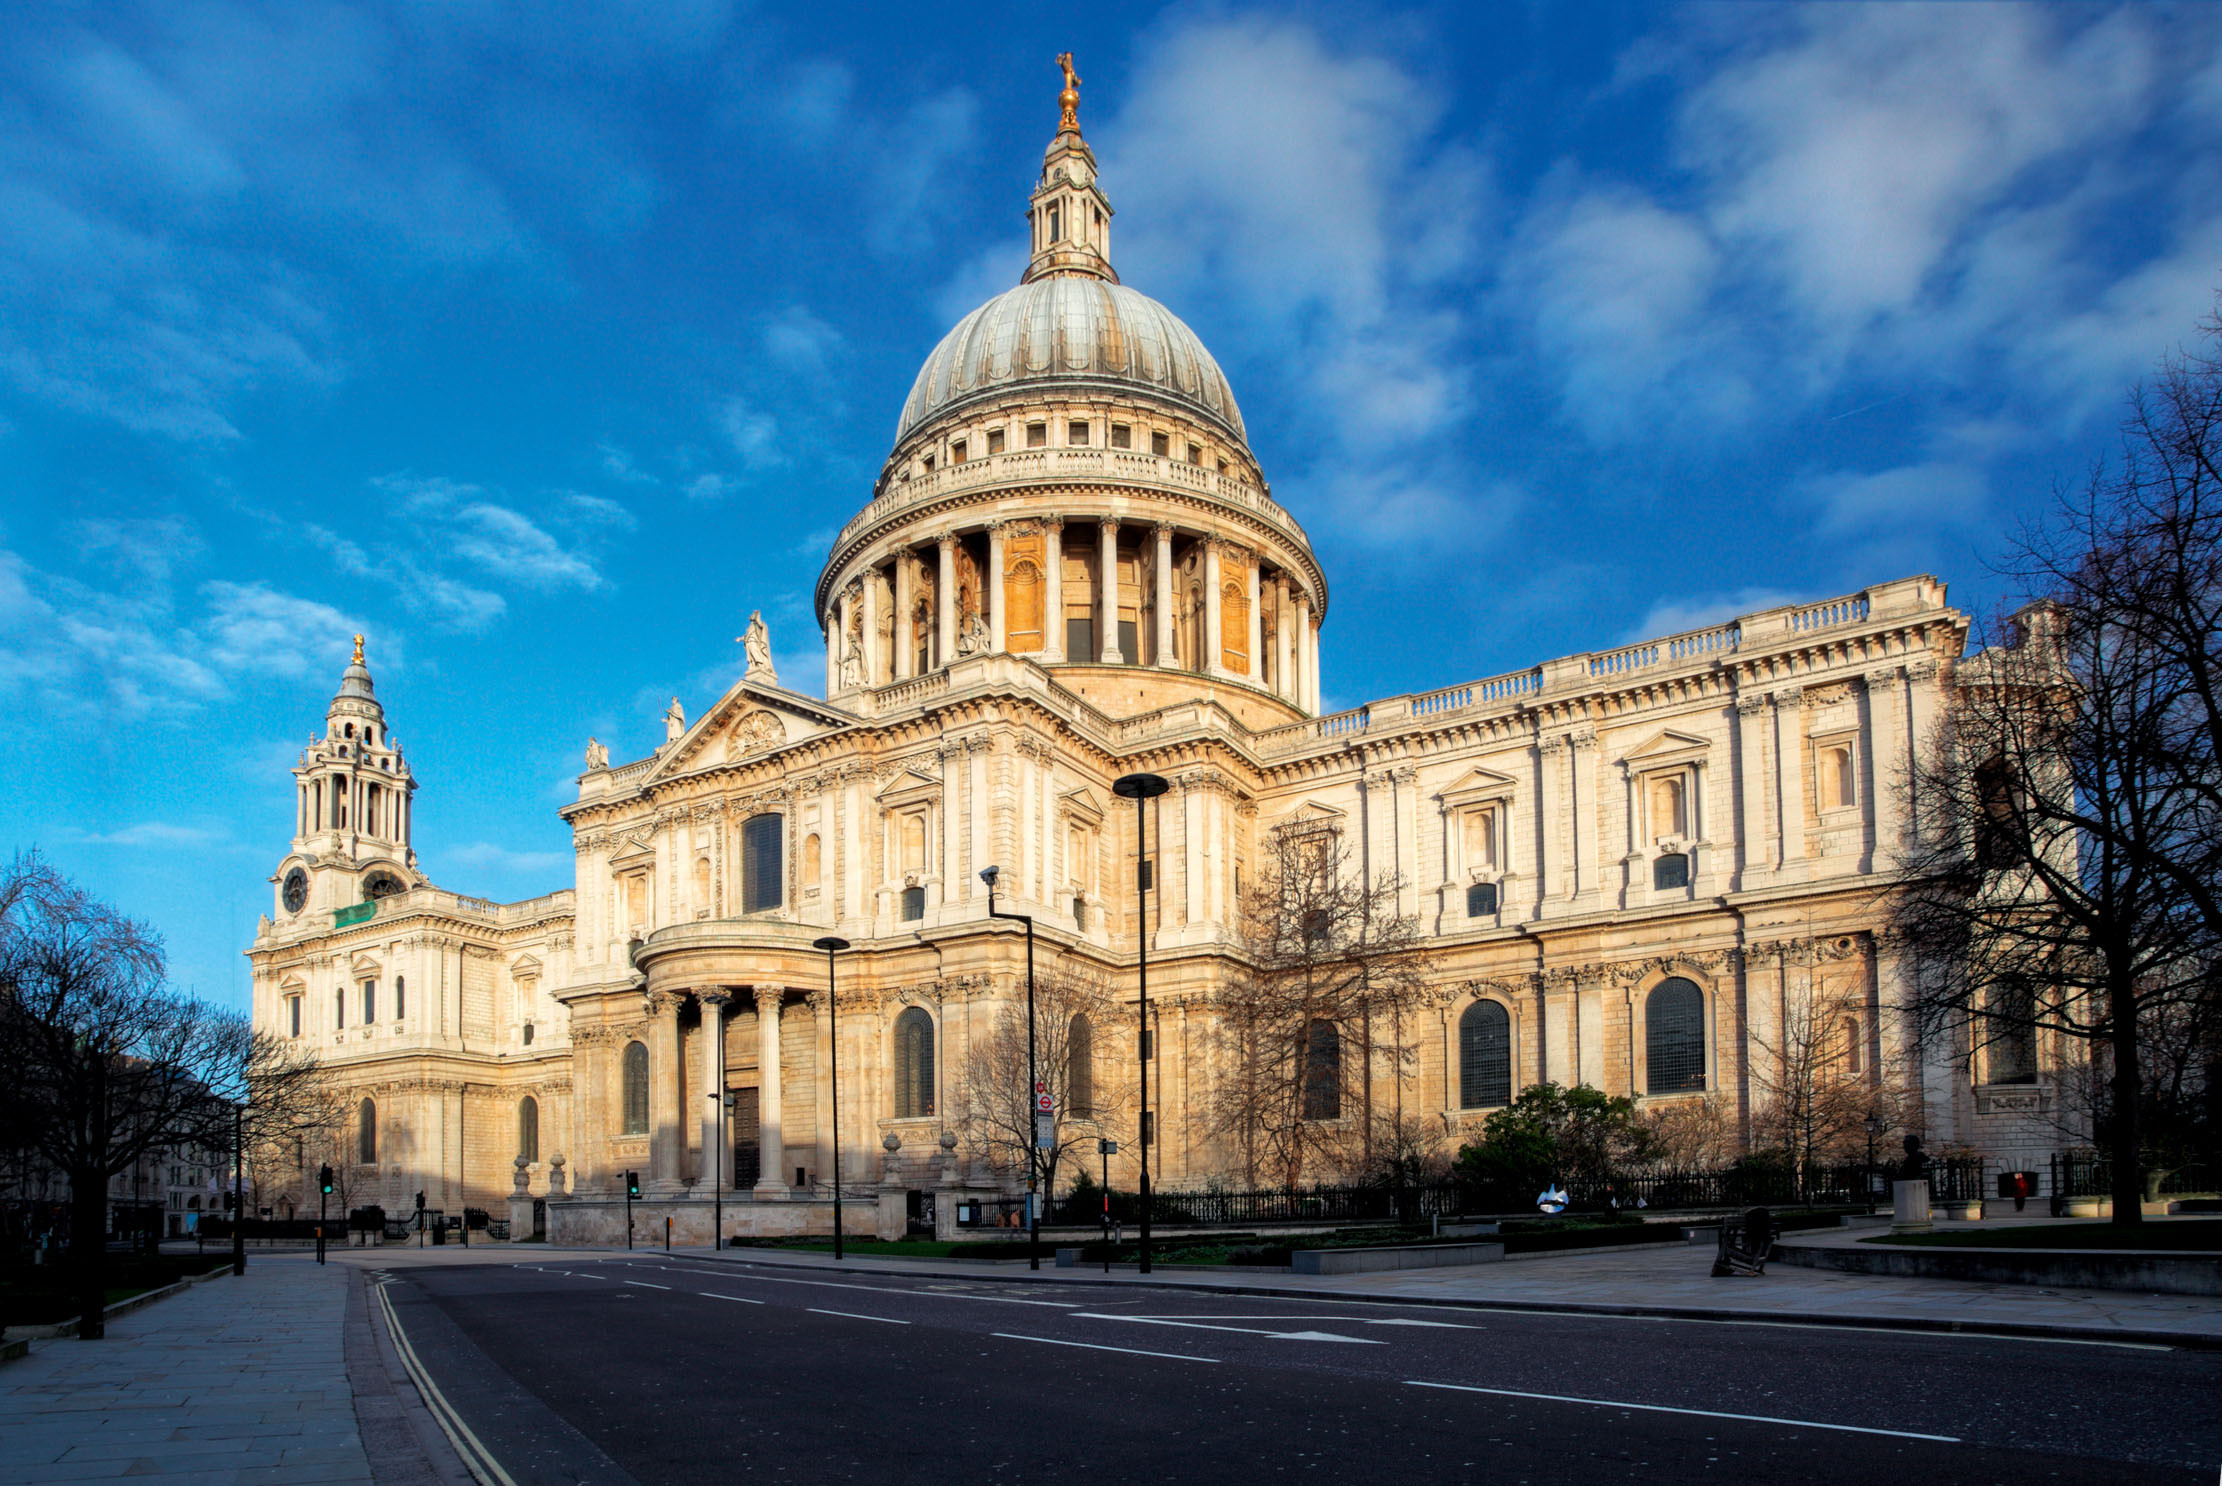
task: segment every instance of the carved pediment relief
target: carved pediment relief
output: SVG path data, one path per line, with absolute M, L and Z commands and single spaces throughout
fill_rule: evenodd
M 878 791 L 876 799 L 884 807 L 939 799 L 942 791 L 941 782 L 922 773 L 914 768 L 904 768 L 897 771 L 887 784 Z
M 610 864 L 613 871 L 620 874 L 653 867 L 656 853 L 647 841 L 639 838 L 628 838 L 611 853 Z
M 378 960 L 366 954 L 359 954 L 350 962 L 350 975 L 357 979 L 377 977 L 381 970 L 381 966 Z
M 776 747 L 788 740 L 787 728 L 778 714 L 767 708 L 759 707 L 740 715 L 725 729 L 722 741 L 722 756 L 727 761 L 735 761 Z
M 528 953 L 520 956 L 510 967 L 510 973 L 513 979 L 520 980 L 538 978 L 542 972 L 542 964 L 537 958 Z
M 651 774 L 651 780 L 752 757 L 809 736 L 849 725 L 853 717 L 820 701 L 757 680 L 737 683 L 675 742 L 667 746 Z

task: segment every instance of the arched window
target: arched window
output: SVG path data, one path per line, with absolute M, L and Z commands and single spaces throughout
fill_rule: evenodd
M 1075 1014 L 1070 1021 L 1068 1031 L 1068 1078 L 1067 1101 L 1070 1113 L 1077 1117 L 1088 1117 L 1093 1111 L 1093 1047 L 1092 1028 L 1086 1014 Z
M 1974 778 L 1980 813 L 1975 825 L 1975 854 L 1978 865 L 1993 869 L 2011 866 L 2016 861 L 2018 848 L 2017 823 L 2020 804 L 2012 772 L 2002 759 L 1993 758 L 1977 768 Z
M 1316 1018 L 1307 1025 L 1303 1050 L 1304 1062 L 1302 1095 L 1303 1119 L 1332 1120 L 1340 1117 L 1340 1055 L 1339 1034 L 1332 1022 Z
M 780 907 L 783 902 L 782 819 L 776 812 L 753 816 L 742 824 L 744 901 L 743 911 L 751 913 Z
M 1483 1108 L 1507 1105 L 1510 1101 L 1511 1071 L 1509 1016 L 1503 1005 L 1489 999 L 1474 1002 L 1460 1017 L 1459 1032 L 1461 1107 Z
M 910 1007 L 898 1017 L 895 1028 L 895 1115 L 899 1118 L 920 1118 L 933 1115 L 935 1107 L 934 1028 L 930 1015 L 920 1007 Z
M 1648 994 L 1645 1007 L 1648 1095 L 1662 1095 L 1701 1091 L 1706 1087 L 1705 1059 L 1704 1000 L 1700 987 L 1683 977 L 1665 979 Z
M 377 1113 L 374 1101 L 365 1097 L 358 1105 L 358 1129 L 357 1133 L 358 1159 L 359 1164 L 374 1164 L 377 1160 Z
M 2036 1004 L 2032 986 L 2019 978 L 1996 984 L 1988 990 L 1986 1014 L 1988 1022 L 1987 1082 L 1992 1084 L 2033 1083 L 2036 1077 Z
M 622 1055 L 622 1093 L 623 1133 L 627 1135 L 642 1135 L 648 1133 L 648 1086 L 649 1064 L 648 1051 L 644 1043 L 636 1040 L 628 1043 Z
M 816 833 L 810 833 L 805 839 L 803 846 L 802 874 L 805 890 L 819 886 L 823 875 L 821 837 Z
M 1469 885 L 1466 900 L 1468 917 L 1483 917 L 1493 915 L 1498 911 L 1498 887 L 1494 882 L 1477 882 Z
M 528 1162 L 538 1162 L 539 1113 L 536 1099 L 528 1094 L 518 1104 L 518 1155 Z
M 918 886 L 911 886 L 903 889 L 900 895 L 900 919 L 906 922 L 920 921 L 924 918 L 925 898 L 925 888 Z
M 1841 1030 L 1844 1041 L 1844 1067 L 1847 1075 L 1857 1077 L 1863 1070 L 1863 1052 L 1859 1023 L 1856 1018 L 1846 1017 L 1843 1022 Z

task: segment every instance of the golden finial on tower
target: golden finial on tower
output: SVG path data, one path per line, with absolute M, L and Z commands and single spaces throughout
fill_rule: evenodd
M 364 665 L 364 637 L 359 633 L 353 636 L 353 651 L 352 664 L 359 666 Z
M 1077 114 L 1081 81 L 1074 68 L 1072 54 L 1067 52 L 1056 57 L 1056 63 L 1063 75 L 1063 88 L 1059 95 L 1060 117 L 1060 132 L 1068 130 L 1078 131 Z

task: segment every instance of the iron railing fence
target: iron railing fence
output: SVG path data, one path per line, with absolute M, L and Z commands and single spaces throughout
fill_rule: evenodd
M 2066 1198 L 2104 1198 L 2112 1196 L 2112 1163 L 2109 1157 L 2090 1151 L 2055 1152 L 2048 1163 L 2049 1188 L 2042 1195 Z M 2193 1163 L 2163 1169 L 2156 1196 L 2222 1195 L 2222 1170 L 2202 1163 Z

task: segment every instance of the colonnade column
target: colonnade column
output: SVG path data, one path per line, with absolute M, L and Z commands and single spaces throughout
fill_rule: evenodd
M 1006 612 L 1004 590 L 1005 545 L 1004 523 L 997 521 L 989 523 L 989 563 L 988 586 L 989 619 L 992 652 L 1001 653 L 1007 651 Z
M 1292 673 L 1292 659 L 1295 648 L 1295 638 L 1288 584 L 1285 575 L 1276 576 L 1274 588 L 1274 609 L 1276 620 L 1274 681 L 1276 694 L 1292 702 L 1296 701 L 1297 691 Z
M 1247 635 L 1248 675 L 1252 683 L 1261 683 L 1264 671 L 1264 660 L 1262 652 L 1262 564 L 1253 552 L 1247 561 L 1248 631 Z
M 1321 709 L 1320 690 L 1320 668 L 1319 627 L 1317 618 L 1307 620 L 1305 634 L 1307 649 L 1307 678 L 1306 683 L 1312 709 L 1316 712 Z
M 1099 648 L 1103 664 L 1119 664 L 1122 658 L 1118 642 L 1117 619 L 1118 596 L 1117 553 L 1118 520 L 1106 517 L 1100 521 L 1100 551 L 1098 577 L 1098 590 L 1100 621 Z
M 1308 594 L 1299 589 L 1295 601 L 1295 618 L 1294 699 L 1301 710 L 1316 714 L 1317 704 L 1312 684 L 1314 639 L 1310 617 L 1311 608 Z
M 702 1015 L 702 1058 L 699 1084 L 702 1158 L 697 1183 L 715 1178 L 729 1186 L 732 1179 L 725 1122 L 723 1045 L 724 1013 L 731 994 L 720 987 L 696 992 Z
M 913 557 L 907 552 L 898 552 L 893 560 L 894 623 L 891 629 L 891 642 L 894 652 L 891 669 L 892 679 L 907 679 L 915 673 L 915 641 L 911 629 L 914 619 Z
M 839 1054 L 831 1039 L 832 1018 L 828 1014 L 828 990 L 809 991 L 805 999 L 812 1013 L 815 1167 L 816 1180 L 838 1182 L 838 1152 L 833 1143 L 830 1060 Z
M 1064 662 L 1065 626 L 1064 602 L 1062 590 L 1063 571 L 1062 552 L 1063 518 L 1052 516 L 1043 521 L 1044 542 L 1045 586 L 1042 659 L 1046 663 Z
M 681 1102 L 683 1079 L 677 999 L 666 993 L 659 993 L 650 1026 L 651 1101 L 650 1114 L 651 1142 L 650 1176 L 653 1186 L 666 1193 L 679 1190 L 686 1133 Z
M 761 1197 L 782 1197 L 788 1192 L 781 1121 L 780 1010 L 784 989 L 776 986 L 756 986 L 753 990 L 758 1022 L 759 1046 L 758 1114 L 760 1149 L 760 1175 L 754 1191 Z
M 1222 544 L 1215 538 L 1206 537 L 1204 541 L 1204 566 L 1205 610 L 1201 648 L 1203 652 L 1202 673 L 1211 676 L 1222 676 L 1224 658 L 1221 596 Z
M 1155 625 L 1156 663 L 1162 667 L 1176 667 L 1178 663 L 1174 641 L 1172 546 L 1173 527 L 1169 524 L 1160 522 L 1154 528 L 1156 551 L 1155 574 Z
M 956 536 L 952 533 L 944 533 L 937 540 L 936 641 L 934 660 L 938 667 L 946 669 L 956 657 L 956 599 L 955 552 Z
M 879 581 L 876 569 L 867 569 L 862 576 L 862 656 L 863 668 L 862 685 L 869 687 L 879 684 L 880 669 L 878 612 L 879 606 Z

